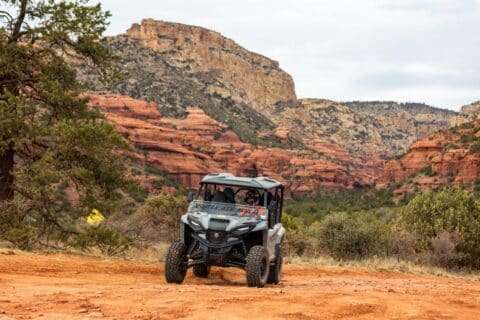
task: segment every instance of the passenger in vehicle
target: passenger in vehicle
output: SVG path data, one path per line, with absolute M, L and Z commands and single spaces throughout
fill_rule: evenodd
M 258 197 L 257 193 L 253 190 L 249 190 L 246 194 L 245 199 L 244 198 L 245 203 L 252 206 L 257 205 L 258 205 Z
M 225 188 L 223 192 L 224 192 L 227 201 L 226 202 L 230 203 L 235 204 L 235 194 L 232 188 L 226 187 L 228 188 Z

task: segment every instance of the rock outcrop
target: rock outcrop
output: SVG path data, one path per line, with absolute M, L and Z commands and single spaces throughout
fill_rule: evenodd
M 378 132 L 381 139 L 378 150 L 388 158 L 405 153 L 410 145 L 419 139 L 426 137 L 435 132 L 456 125 L 460 125 L 468 120 L 466 116 L 451 110 L 435 108 L 421 103 L 400 103 L 384 101 L 365 101 L 361 102 L 348 102 L 344 104 L 352 110 L 359 113 L 375 119 L 369 122 L 374 126 L 373 130 Z
M 479 119 L 480 117 L 480 101 L 477 101 L 472 103 L 461 107 L 461 112 L 471 119 Z
M 404 156 L 387 162 L 384 168 L 384 172 L 377 182 L 377 186 L 381 188 L 393 183 L 398 183 L 397 194 L 402 194 L 413 191 L 450 185 L 470 185 L 477 182 L 480 178 L 480 122 L 476 121 L 438 132 L 428 137 L 415 142 Z
M 202 110 L 196 107 L 189 108 L 187 117 L 181 119 L 160 116 L 156 104 L 134 99 L 130 97 L 108 94 L 91 94 L 90 103 L 104 112 L 107 119 L 113 123 L 118 131 L 130 142 L 135 151 L 130 153 L 130 157 L 135 157 L 137 162 L 160 168 L 186 187 L 195 187 L 203 176 L 210 172 L 230 172 L 241 175 L 251 175 L 253 170 L 258 174 L 271 176 L 285 183 L 291 192 L 304 193 L 320 188 L 346 188 L 369 183 L 371 178 L 363 174 L 348 172 L 345 167 L 330 161 L 319 159 L 314 152 L 275 148 L 258 147 L 242 142 L 238 136 L 224 125 L 211 118 Z
M 175 23 L 146 19 L 139 24 L 135 24 L 125 33 L 129 38 L 140 41 L 145 47 L 163 55 L 166 59 L 178 68 L 187 69 L 194 73 L 215 72 L 221 85 L 212 84 L 208 89 L 210 93 L 226 96 L 231 96 L 234 100 L 251 105 L 257 110 L 266 115 L 271 115 L 274 111 L 273 106 L 278 103 L 295 102 L 296 98 L 293 81 L 290 75 L 279 68 L 279 63 L 259 54 L 253 53 L 241 47 L 232 40 L 224 37 L 218 33 L 204 28 Z

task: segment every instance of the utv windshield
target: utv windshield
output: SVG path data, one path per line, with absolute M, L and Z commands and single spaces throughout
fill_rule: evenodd
M 190 203 L 188 210 L 188 213 L 205 214 L 210 214 L 230 216 L 247 217 L 251 217 L 257 219 L 266 219 L 266 208 L 259 206 L 241 205 L 237 204 L 209 201 L 199 200 L 195 200 Z

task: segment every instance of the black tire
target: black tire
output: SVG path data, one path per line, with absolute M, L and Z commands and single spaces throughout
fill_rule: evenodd
M 187 268 L 186 246 L 180 241 L 174 241 L 169 248 L 166 256 L 165 263 L 165 277 L 167 283 L 172 283 L 181 284 L 186 276 Z
M 247 285 L 250 287 L 264 287 L 267 281 L 269 272 L 269 267 L 268 254 L 266 249 L 262 246 L 253 246 L 250 250 L 246 258 L 246 271 Z
M 280 250 L 278 255 L 275 260 L 275 264 L 271 266 L 270 267 L 269 275 L 268 278 L 267 283 L 272 284 L 276 284 L 280 283 L 281 279 L 282 268 L 283 262 L 283 258 L 281 250 Z
M 193 266 L 193 273 L 196 277 L 203 278 L 207 278 L 210 272 L 210 266 L 206 264 L 198 264 Z

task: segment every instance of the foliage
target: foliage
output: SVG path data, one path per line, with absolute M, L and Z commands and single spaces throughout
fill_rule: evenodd
M 85 250 L 89 250 L 92 248 L 97 248 L 105 255 L 117 255 L 126 251 L 132 244 L 132 240 L 122 234 L 118 231 L 103 224 L 98 226 L 89 226 L 84 229 L 74 241 L 73 246 Z
M 334 192 L 331 191 L 319 192 L 313 197 L 294 199 L 286 201 L 284 210 L 293 216 L 301 218 L 303 222 L 308 225 L 314 222 L 320 220 L 327 215 L 336 212 L 352 212 L 369 210 L 384 207 L 391 207 L 395 206 L 392 199 L 392 189 L 381 190 L 377 190 L 370 188 L 363 188 Z
M 456 246 L 456 250 L 462 257 L 460 262 L 462 265 L 480 268 L 480 204 L 475 195 L 459 188 L 448 188 L 438 192 L 429 191 L 418 195 L 402 210 L 400 217 L 400 222 L 403 228 L 415 234 L 418 240 L 419 248 L 426 250 L 432 250 L 432 240 L 440 236 L 443 232 L 456 233 L 463 241 Z
M 461 129 L 472 129 L 474 128 L 474 124 L 471 122 L 468 122 L 464 123 L 458 126 Z
M 137 209 L 133 215 L 129 217 L 124 221 L 119 223 L 123 226 L 120 227 L 125 233 L 137 238 L 148 241 L 174 240 L 178 238 L 180 219 L 181 215 L 185 214 L 187 210 L 187 202 L 185 196 L 166 193 L 161 193 L 147 198 L 144 204 Z
M 156 179 L 154 182 L 154 186 L 158 188 L 162 187 L 163 186 L 173 187 L 178 189 L 183 192 L 185 192 L 183 186 L 179 184 L 176 180 L 172 179 L 166 172 L 157 167 L 147 164 L 144 167 L 144 171 L 148 174 L 152 175 L 156 177 Z
M 480 179 L 477 179 L 473 184 L 473 189 L 476 193 L 480 193 Z
M 457 149 L 458 147 L 459 146 L 453 143 L 448 143 L 444 146 L 444 150 L 447 151 L 453 149 Z
M 336 258 L 343 259 L 353 259 L 364 258 L 375 255 L 385 254 L 387 241 L 386 237 L 387 231 L 387 227 L 380 220 L 373 218 L 367 214 L 363 214 L 351 216 L 344 213 L 336 213 L 326 217 L 319 227 L 317 236 L 321 246 L 328 254 Z
M 434 171 L 433 173 L 432 165 L 428 165 L 421 169 L 419 173 L 429 177 L 431 177 L 435 175 Z
M 462 240 L 461 236 L 457 232 L 451 233 L 444 231 L 431 240 L 431 250 L 427 257 L 429 263 L 435 265 L 443 267 L 453 267 L 462 256 L 456 250 L 458 245 L 461 244 Z
M 1 215 L 1 237 L 23 248 L 29 248 L 42 242 L 65 243 L 81 236 L 84 230 L 76 230 L 75 225 L 79 218 L 94 209 L 111 214 L 121 207 L 122 189 L 126 184 L 122 163 L 115 153 L 115 149 L 125 147 L 124 141 L 104 119 L 99 112 L 88 105 L 88 98 L 82 95 L 83 85 L 77 79 L 73 63 L 79 63 L 87 65 L 105 80 L 114 75 L 110 67 L 114 59 L 100 41 L 108 23 L 109 13 L 102 10 L 100 5 L 90 5 L 88 0 L 61 1 L 49 0 L 0 0 L 7 10 L 0 12 L 0 201 L 3 208 Z
M 472 143 L 478 141 L 478 138 L 475 136 L 471 134 L 465 134 L 461 136 L 460 141 L 462 143 Z
M 480 153 L 480 141 L 475 141 L 470 147 L 470 152 L 475 153 Z

